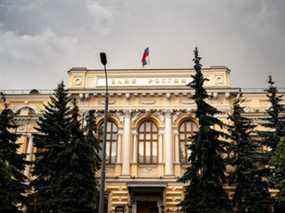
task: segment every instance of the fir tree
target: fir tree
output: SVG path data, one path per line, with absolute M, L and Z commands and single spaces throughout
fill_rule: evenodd
M 100 140 L 98 140 L 97 136 L 98 136 L 97 132 L 96 123 L 96 119 L 93 110 L 89 110 L 86 119 L 85 133 L 86 143 L 88 143 L 89 148 L 91 148 L 92 153 L 90 153 L 90 155 L 92 158 L 92 163 L 96 163 L 92 166 L 94 166 L 93 170 L 94 172 L 94 177 L 99 170 L 101 165 L 101 157 L 100 153 L 101 151 Z M 96 185 L 96 195 L 95 193 L 96 199 L 96 213 L 99 206 L 99 189 L 98 185 Z M 96 180 L 95 184 L 97 184 L 97 182 Z
M 79 111 L 75 101 L 72 110 L 72 118 L 70 130 L 71 130 L 71 138 L 69 143 L 61 154 L 61 160 L 60 165 L 62 166 L 59 172 L 59 179 L 54 186 L 58 198 L 57 200 L 58 212 L 67 213 L 88 212 L 95 212 L 96 208 L 97 194 L 97 188 L 95 172 L 97 167 L 96 150 L 95 141 L 91 139 L 91 133 L 85 136 L 79 121 Z
M 267 116 L 263 119 L 263 123 L 262 126 L 263 126 L 268 130 L 264 131 L 260 131 L 258 132 L 261 137 L 264 144 L 266 146 L 270 148 L 269 155 L 271 158 L 276 149 L 279 141 L 283 138 L 285 137 L 285 118 L 284 113 L 282 116 L 282 112 L 285 112 L 284 107 L 281 103 L 282 99 L 282 95 L 278 95 L 278 90 L 271 76 L 269 76 L 269 81 L 268 79 L 269 88 L 265 91 L 267 91 L 267 95 L 270 105 L 268 109 L 266 111 Z
M 272 179 L 275 185 L 275 186 L 279 191 L 279 193 L 277 195 L 275 204 L 276 208 L 280 208 L 284 210 L 283 211 L 285 210 L 285 140 L 283 139 L 279 141 L 277 147 L 276 152 L 275 152 L 271 162 L 273 166 L 274 170 L 273 172 Z
M 256 126 L 252 124 L 251 120 L 243 116 L 244 108 L 240 104 L 245 101 L 243 100 L 241 92 L 233 103 L 233 111 L 229 118 L 231 122 L 228 129 L 232 144 L 231 145 L 231 151 L 233 154 L 230 162 L 235 169 L 233 176 L 233 181 L 236 187 L 233 202 L 238 213 L 264 213 L 268 212 L 268 208 L 271 200 L 269 191 L 268 190 L 267 182 L 263 180 L 263 170 L 258 168 L 257 163 L 262 154 L 258 152 L 259 145 L 253 141 L 252 136 L 253 130 Z
M 183 176 L 178 180 L 188 184 L 185 189 L 184 195 L 184 200 L 181 202 L 182 208 L 188 212 L 195 213 L 223 213 L 232 212 L 231 204 L 227 194 L 223 189 L 223 185 L 225 181 L 225 163 L 222 157 L 225 151 L 224 146 L 227 143 L 221 140 L 221 137 L 225 134 L 215 128 L 218 126 L 223 126 L 223 123 L 216 117 L 219 112 L 217 109 L 207 103 L 206 100 L 209 96 L 204 88 L 204 84 L 207 80 L 203 75 L 201 70 L 202 66 L 199 59 L 197 47 L 194 52 L 195 55 L 194 62 L 195 75 L 192 75 L 193 80 L 189 85 L 195 92 L 193 99 L 195 100 L 197 107 L 195 115 L 199 123 L 199 128 L 192 138 L 192 143 L 189 147 L 191 154 L 188 160 L 191 165 L 187 169 Z
M 37 149 L 34 172 L 36 178 L 32 184 L 35 192 L 33 196 L 36 202 L 36 212 L 56 212 L 60 213 L 81 212 L 96 212 L 97 190 L 96 178 L 95 173 L 99 166 L 100 161 L 97 159 L 98 145 L 95 137 L 94 126 L 92 130 L 91 125 L 95 125 L 92 117 L 87 121 L 86 134 L 82 128 L 79 118 L 79 111 L 75 101 L 72 108 L 70 107 L 71 99 L 64 87 L 64 83 L 60 83 L 51 99 L 51 100 L 45 108 L 43 115 L 39 118 L 37 130 L 39 134 L 35 138 L 35 145 Z
M 95 167 L 95 171 L 97 171 L 100 169 L 101 161 L 100 153 L 101 149 L 100 142 L 97 137 L 96 120 L 93 110 L 89 110 L 86 119 L 85 133 L 87 142 L 91 144 L 93 146 L 94 150 L 94 155 Z
M 25 155 L 17 153 L 18 148 L 19 150 L 20 145 L 16 143 L 18 136 L 13 132 L 17 127 L 13 119 L 13 112 L 7 107 L 6 100 L 3 94 L 1 93 L 4 104 L 4 108 L 0 114 L 0 212 L 22 212 L 17 208 L 28 201 L 24 195 L 28 186 L 23 182 L 27 180 L 23 173 L 26 163 L 25 159 Z
M 269 87 L 267 90 L 267 95 L 270 105 L 266 111 L 268 116 L 264 120 L 263 126 L 267 128 L 267 131 L 260 131 L 259 134 L 262 138 L 263 144 L 269 147 L 269 156 L 268 163 L 271 170 L 269 177 L 270 182 L 273 186 L 279 190 L 279 192 L 277 196 L 275 205 L 281 207 L 285 209 L 285 115 L 284 117 L 285 110 L 284 105 L 281 104 L 282 96 L 278 94 L 278 90 L 273 81 L 270 75 L 268 81 Z
M 62 158 L 70 141 L 71 135 L 71 109 L 69 105 L 71 100 L 65 87 L 63 82 L 57 86 L 54 92 L 54 95 L 50 97 L 50 101 L 47 105 L 42 115 L 38 121 L 38 127 L 35 129 L 39 132 L 35 137 L 34 142 L 37 149 L 33 174 L 36 178 L 31 183 L 34 191 L 33 196 L 36 205 L 35 212 L 58 212 L 61 206 L 57 206 L 63 201 L 58 196 L 58 190 L 56 186 L 61 177 L 61 170 L 68 165 L 66 165 L 66 161 L 62 161 Z

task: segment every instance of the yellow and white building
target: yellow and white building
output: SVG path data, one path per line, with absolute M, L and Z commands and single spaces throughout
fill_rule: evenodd
M 116 69 L 108 70 L 109 98 L 109 115 L 107 141 L 107 172 L 106 187 L 108 202 L 108 212 L 159 212 L 179 212 L 177 204 L 181 201 L 183 194 L 183 185 L 176 181 L 182 175 L 187 165 L 186 160 L 188 155 L 186 148 L 187 139 L 196 128 L 196 122 L 193 113 L 196 107 L 192 97 L 193 91 L 186 85 L 191 81 L 191 77 L 194 73 L 194 69 Z M 22 144 L 20 152 L 28 153 L 27 158 L 31 160 L 35 151 L 33 147 L 33 133 L 35 133 L 36 120 L 40 115 L 52 92 L 35 90 L 29 91 L 2 91 L 6 94 L 9 106 L 14 111 L 19 126 L 17 131 L 23 135 L 18 142 Z M 105 86 L 104 70 L 80 68 L 71 68 L 68 72 L 68 88 L 71 94 L 77 97 L 80 111 L 83 116 L 90 110 L 94 110 L 99 118 L 97 122 L 98 128 L 103 122 Z M 220 118 L 226 120 L 227 115 L 231 110 L 233 99 L 240 89 L 231 86 L 230 71 L 227 67 L 211 67 L 203 69 L 204 75 L 210 80 L 206 82 L 207 91 L 211 96 L 208 101 L 221 111 Z M 247 114 L 254 119 L 258 119 L 263 116 L 268 104 L 267 98 L 264 91 L 244 90 L 245 102 Z M 25 173 L 30 176 L 30 168 L 26 168 Z

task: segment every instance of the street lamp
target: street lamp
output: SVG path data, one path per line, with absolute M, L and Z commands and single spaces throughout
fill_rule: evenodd
M 106 162 L 105 163 L 106 157 L 106 141 L 107 127 L 107 123 L 108 105 L 108 101 L 109 97 L 108 90 L 108 81 L 106 68 L 107 60 L 106 54 L 103 52 L 100 53 L 100 58 L 101 62 L 104 67 L 105 77 L 105 100 L 104 117 L 103 136 L 102 158 L 101 172 L 100 183 L 100 190 L 99 209 L 99 213 L 104 213 L 104 202 L 105 182 L 105 177 L 106 173 L 105 170 L 106 170 L 105 166 Z

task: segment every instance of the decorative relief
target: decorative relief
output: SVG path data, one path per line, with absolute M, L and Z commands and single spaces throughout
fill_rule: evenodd
M 78 75 L 73 75 L 72 78 L 71 83 L 73 87 L 81 87 L 83 83 L 83 75 L 81 74 L 76 74 Z
M 108 104 L 109 102 L 109 105 L 112 105 L 116 103 L 116 101 L 114 100 L 109 100 Z M 100 104 L 101 105 L 105 105 L 105 101 L 104 100 L 100 101 L 99 105 Z
M 120 127 L 122 125 L 124 120 L 123 121 L 124 117 L 124 113 L 121 111 L 117 111 L 113 113 L 113 117 L 114 115 L 120 123 Z
M 171 94 L 170 93 L 166 93 L 165 97 L 168 99 L 170 99 L 171 98 Z
M 215 85 L 220 86 L 224 85 L 224 77 L 221 75 L 216 75 L 215 78 Z
M 143 112 L 137 111 L 132 111 L 132 116 L 131 120 L 132 118 L 132 123 L 136 123 L 137 120 L 142 116 L 143 116 Z
M 74 85 L 76 86 L 80 86 L 82 82 L 82 79 L 80 78 L 75 78 L 74 81 Z
M 140 102 L 142 104 L 151 105 L 156 103 L 156 101 L 152 99 L 141 99 Z
M 160 172 L 159 171 L 158 166 L 151 165 L 147 165 L 143 166 L 141 164 L 138 168 L 139 171 L 138 172 L 139 177 L 158 177 L 160 176 Z
M 151 111 L 141 110 L 137 110 L 132 112 L 132 122 L 133 128 L 135 128 L 140 120 L 143 119 L 150 117 L 156 121 L 157 125 L 161 125 L 162 120 L 161 119 L 161 112 L 159 111 L 149 110 Z
M 186 105 L 190 105 L 195 104 L 195 101 L 190 99 L 189 100 L 185 100 L 184 98 L 184 100 L 182 99 L 181 98 L 180 103 Z
M 96 77 L 88 77 L 87 80 L 87 87 L 90 88 L 95 88 L 96 86 Z M 105 84 L 104 85 L 105 87 Z
M 22 125 L 18 127 L 17 130 L 19 132 L 24 132 L 26 129 L 24 125 Z

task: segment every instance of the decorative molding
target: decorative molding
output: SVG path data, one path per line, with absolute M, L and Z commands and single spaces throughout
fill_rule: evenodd
M 231 94 L 230 92 L 225 92 L 225 98 L 230 98 Z
M 142 104 L 151 105 L 156 103 L 156 101 L 152 99 L 153 100 L 142 100 L 144 99 L 140 100 L 141 105 Z
M 113 100 L 109 100 L 108 104 L 109 102 L 109 105 L 113 105 L 117 102 L 116 101 L 112 99 Z M 105 105 L 105 100 L 102 101 L 101 100 L 99 104 L 101 105 Z
M 167 99 L 170 99 L 171 97 L 171 93 L 166 93 L 165 95 Z
M 191 100 L 185 100 L 181 99 L 180 102 L 181 104 L 188 105 L 194 105 L 195 103 L 195 101 L 190 99 Z
M 131 96 L 131 94 L 130 93 L 126 93 L 125 96 L 126 99 L 129 100 Z

